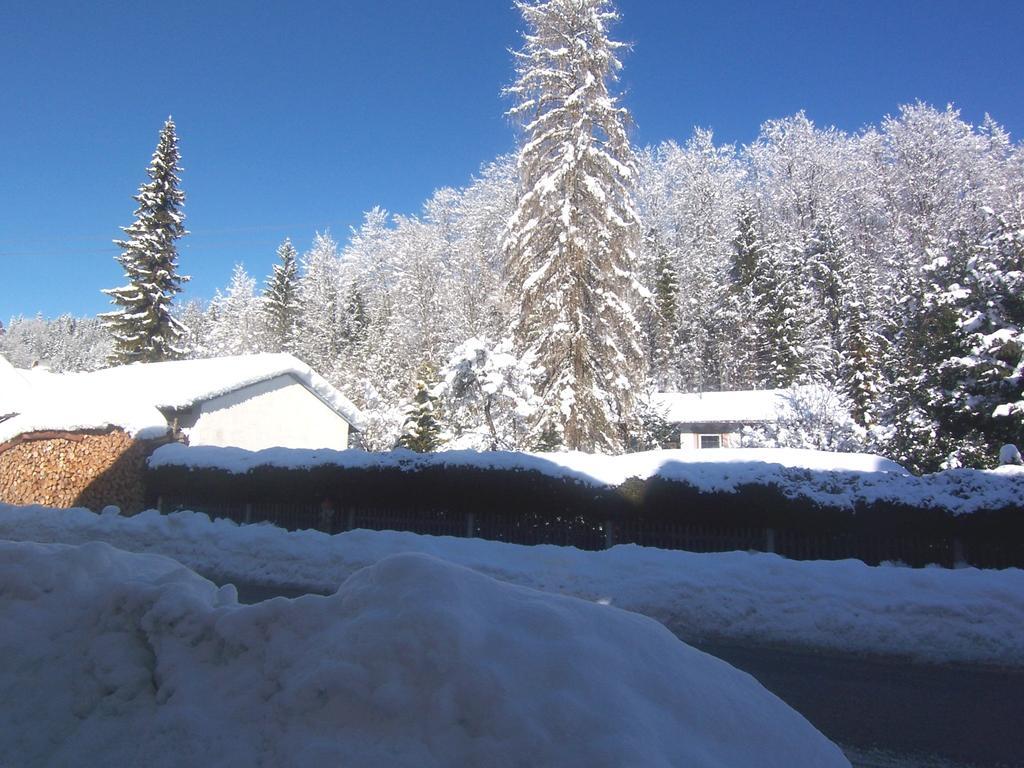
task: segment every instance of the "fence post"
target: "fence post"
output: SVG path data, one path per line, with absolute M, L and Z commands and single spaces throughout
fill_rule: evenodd
M 776 553 L 776 548 L 775 537 L 776 531 L 772 528 L 765 528 L 765 547 L 764 551 L 767 553 Z
M 162 495 L 157 497 L 156 505 L 156 509 L 158 513 L 163 514 L 163 499 Z
M 614 530 L 612 521 L 609 518 L 605 523 L 605 545 L 606 549 L 612 548 L 615 544 Z
M 475 538 L 475 520 L 473 512 L 467 512 L 465 517 L 466 519 L 466 538 Z
M 355 527 L 355 507 L 349 507 L 348 509 L 346 525 L 346 530 L 349 531 L 353 530 Z
M 251 502 L 246 502 L 245 507 L 244 518 L 244 522 L 247 524 L 251 523 L 252 517 L 252 510 L 253 506 Z
M 954 568 L 968 565 L 964 546 L 962 540 L 959 538 L 954 538 L 953 543 L 953 566 Z

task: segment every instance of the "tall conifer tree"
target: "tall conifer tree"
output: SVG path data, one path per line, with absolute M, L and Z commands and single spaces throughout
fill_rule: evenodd
M 519 153 L 520 193 L 505 242 L 513 290 L 519 291 L 515 334 L 520 351 L 533 354 L 543 372 L 537 391 L 543 402 L 533 433 L 573 449 L 608 452 L 622 451 L 626 443 L 626 428 L 633 411 L 633 394 L 641 388 L 645 365 L 635 313 L 636 296 L 635 260 L 641 226 L 630 194 L 636 166 L 625 128 L 630 117 L 608 90 L 621 65 L 616 55 L 623 45 L 608 38 L 608 26 L 619 18 L 610 0 L 534 0 L 516 3 L 528 27 L 523 49 L 516 54 L 517 80 L 507 91 L 517 102 L 509 114 L 523 122 L 524 139 Z
M 270 344 L 273 352 L 290 352 L 294 351 L 296 331 L 299 317 L 298 286 L 298 262 L 296 250 L 288 238 L 276 249 L 280 262 L 274 265 L 272 274 L 268 280 L 263 296 L 264 300 L 263 305 Z
M 134 199 L 138 204 L 134 222 L 123 229 L 127 239 L 113 241 L 123 252 L 116 258 L 124 269 L 127 285 L 103 291 L 119 309 L 100 315 L 113 338 L 114 346 L 109 361 L 115 364 L 162 361 L 183 356 L 187 330 L 171 313 L 173 298 L 189 278 L 178 274 L 176 241 L 185 235 L 183 207 L 185 195 L 179 187 L 180 157 L 174 122 L 169 116 L 160 133 L 159 141 L 147 171 L 150 180 L 142 185 Z

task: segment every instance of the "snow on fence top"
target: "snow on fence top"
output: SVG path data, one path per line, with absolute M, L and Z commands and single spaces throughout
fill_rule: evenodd
M 310 368 L 289 354 L 258 354 L 252 355 L 120 366 L 91 372 L 58 375 L 39 370 L 14 372 L 28 385 L 32 395 L 14 412 L 18 415 L 0 424 L 0 441 L 28 431 L 94 429 L 117 426 L 139 437 L 160 436 L 167 432 L 167 420 L 161 410 L 180 410 L 253 384 L 287 374 L 298 379 L 355 428 L 362 430 L 364 419 L 360 411 L 338 391 Z M 4 410 L 6 392 L 0 401 L 0 411 Z
M 382 453 L 347 451 L 275 449 L 253 452 L 233 448 L 191 447 L 175 444 L 158 448 L 148 461 L 151 468 L 175 466 L 214 469 L 242 475 L 262 466 L 301 470 L 317 467 L 335 467 L 347 469 L 397 469 L 409 471 L 438 467 L 530 471 L 600 487 L 615 487 L 632 478 L 643 480 L 655 477 L 687 484 L 703 492 L 734 492 L 746 485 L 772 485 L 791 498 L 805 498 L 823 506 L 844 509 L 876 502 L 903 504 L 914 507 L 943 509 L 955 514 L 1024 506 L 1024 472 L 1009 467 L 991 471 L 956 469 L 916 478 L 891 460 L 874 455 L 828 452 L 799 449 L 720 449 L 712 451 L 661 450 L 614 456 L 575 453 L 527 453 L 459 451 L 419 454 L 404 450 Z
M 689 468 L 698 469 L 694 479 L 705 478 L 711 481 L 708 489 L 720 487 L 731 477 L 730 487 L 743 483 L 743 474 L 752 467 L 762 472 L 773 467 L 858 473 L 886 473 L 909 474 L 900 464 L 876 455 L 817 451 L 804 449 L 720 449 L 713 451 L 658 450 L 620 455 L 591 454 L 579 452 L 537 453 L 463 450 L 419 453 L 403 449 L 380 453 L 352 450 L 311 450 L 276 448 L 253 452 L 242 449 L 200 446 L 192 447 L 176 444 L 159 448 L 150 459 L 150 467 L 174 465 L 225 470 L 234 473 L 243 473 L 262 466 L 292 469 L 306 469 L 319 466 L 334 466 L 353 469 L 388 468 L 415 470 L 436 466 L 507 470 L 533 470 L 549 476 L 573 479 L 599 486 L 616 486 L 631 478 L 666 477 L 670 479 L 689 479 Z

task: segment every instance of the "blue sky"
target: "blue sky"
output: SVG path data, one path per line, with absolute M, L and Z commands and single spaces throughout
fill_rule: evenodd
M 239 260 L 260 280 L 270 268 L 277 244 L 287 235 L 303 250 L 317 230 L 329 229 L 341 241 L 372 205 L 413 214 L 437 186 L 464 186 L 481 164 L 515 147 L 500 91 L 513 77 L 509 48 L 518 47 L 521 22 L 510 0 L 389 0 L 314 2 L 29 2 L 0 0 L 0 295 L 0 320 L 19 314 L 93 314 L 107 308 L 99 289 L 121 282 L 112 239 L 132 220 L 133 201 L 165 116 L 173 113 L 181 139 L 189 235 L 181 243 L 181 271 L 195 276 L 184 297 L 209 298 Z M 617 37 L 632 42 L 621 84 L 637 124 L 633 139 L 639 145 L 689 137 L 695 124 L 713 128 L 721 141 L 750 142 L 763 121 L 805 110 L 816 123 L 854 131 L 919 98 L 939 106 L 954 102 L 972 123 L 989 111 L 1018 141 L 1024 133 L 1024 4 L 1015 0 L 716 1 L 621 0 Z

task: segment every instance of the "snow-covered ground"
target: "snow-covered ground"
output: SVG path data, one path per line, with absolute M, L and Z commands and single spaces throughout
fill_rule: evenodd
M 152 510 L 130 518 L 112 514 L 0 505 L 0 539 L 70 543 L 102 541 L 129 551 L 165 554 L 204 574 L 230 580 L 333 591 L 355 571 L 401 552 L 427 554 L 512 583 L 628 609 L 658 619 L 683 638 L 792 645 L 854 653 L 895 655 L 936 662 L 968 662 L 1024 666 L 1024 570 L 869 567 L 858 561 L 798 562 L 767 554 L 747 553 L 699 554 L 623 545 L 595 553 L 555 546 L 528 547 L 473 539 L 422 536 L 409 533 L 358 531 L 332 536 L 314 531 L 288 532 L 269 525 L 242 526 L 187 511 L 163 516 Z
M 840 750 L 752 677 L 681 642 L 656 622 L 615 608 L 511 585 L 421 554 L 395 555 L 353 574 L 332 597 L 279 598 L 253 606 L 239 606 L 232 588 L 219 588 L 167 558 L 124 553 L 99 542 L 76 547 L 0 541 L 0 755 L 20 766 L 139 765 L 416 767 L 608 766 L 849 767 Z
M 992 471 L 956 469 L 917 478 L 894 462 L 871 454 L 842 453 L 800 449 L 661 450 L 613 456 L 572 452 L 535 454 L 507 452 L 445 451 L 426 455 L 403 450 L 384 452 L 276 449 L 252 452 L 241 449 L 172 444 L 156 449 L 150 460 L 150 467 L 178 466 L 217 469 L 240 474 L 262 466 L 297 469 L 325 466 L 413 470 L 436 466 L 531 471 L 601 487 L 616 487 L 631 478 L 647 479 L 655 476 L 692 486 L 704 492 L 733 492 L 745 484 L 773 485 L 790 498 L 803 498 L 831 507 L 850 508 L 859 503 L 887 502 L 942 509 L 958 514 L 1024 505 L 1024 475 L 1015 466 Z

